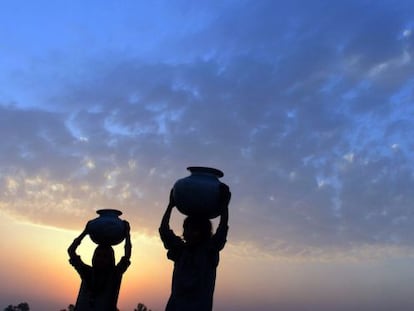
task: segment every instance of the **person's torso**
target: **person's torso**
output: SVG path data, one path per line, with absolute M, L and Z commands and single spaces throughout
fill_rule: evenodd
M 91 272 L 88 278 L 82 281 L 76 305 L 76 311 L 116 311 L 116 306 L 121 282 L 122 274 L 115 270 L 103 275 L 94 276 Z
M 195 248 L 184 247 L 179 257 L 175 262 L 173 275 L 172 294 L 173 296 L 185 298 L 189 301 L 193 300 L 202 303 L 212 300 L 215 283 L 218 251 L 215 251 L 206 244 Z

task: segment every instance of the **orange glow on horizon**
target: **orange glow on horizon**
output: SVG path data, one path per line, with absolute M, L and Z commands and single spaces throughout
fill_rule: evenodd
M 68 262 L 67 248 L 73 240 L 80 232 L 59 229 L 17 222 L 5 215 L 0 218 L 0 235 L 7 236 L 2 245 L 2 256 L 0 260 L 0 277 L 8 282 L 0 288 L 2 292 L 14 293 L 23 292 L 44 300 L 62 301 L 62 308 L 75 302 L 81 281 L 78 274 Z M 161 243 L 157 237 L 149 237 L 135 232 L 131 232 L 133 248 L 131 259 L 131 265 L 124 275 L 120 292 L 119 303 L 121 310 L 132 310 L 139 302 L 155 304 L 168 295 L 171 273 L 171 265 L 166 259 L 165 253 Z M 77 250 L 85 263 L 90 264 L 93 251 L 96 246 L 87 236 Z M 114 247 L 117 261 L 124 254 L 123 243 Z
M 217 276 L 214 300 L 216 310 L 237 310 L 241 306 L 250 306 L 254 309 L 255 303 L 270 306 L 281 306 L 291 304 L 302 306 L 310 305 L 318 302 L 334 306 L 339 300 L 346 304 L 351 297 L 364 304 L 367 297 L 373 297 L 379 301 L 383 297 L 372 290 L 377 284 L 394 285 L 398 277 L 405 274 L 406 270 L 393 270 L 385 269 L 387 261 L 311 261 L 282 258 L 278 259 L 255 252 L 254 248 L 245 250 L 239 245 L 229 242 L 221 253 Z M 48 305 L 49 309 L 30 306 L 32 311 L 56 311 L 75 302 L 81 281 L 78 274 L 68 262 L 67 247 L 80 232 L 66 230 L 18 222 L 0 212 L 0 233 L 2 237 L 2 255 L 0 259 L 0 278 L 7 281 L 0 284 L 0 293 L 8 300 L 12 297 L 21 301 L 4 301 L 6 305 L 27 301 L 30 305 L 31 301 L 43 302 Z M 167 259 L 165 250 L 158 236 L 149 236 L 133 231 L 131 234 L 133 247 L 131 261 L 131 265 L 123 277 L 118 304 L 121 311 L 132 311 L 140 301 L 153 310 L 164 310 L 170 291 L 173 263 Z M 87 236 L 80 246 L 78 252 L 86 263 L 90 264 L 90 259 L 96 246 Z M 123 243 L 114 248 L 118 260 L 123 254 Z

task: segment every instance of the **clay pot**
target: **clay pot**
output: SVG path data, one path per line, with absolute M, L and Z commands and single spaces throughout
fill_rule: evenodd
M 215 218 L 221 214 L 220 195 L 220 186 L 222 183 L 218 180 L 224 175 L 222 171 L 214 168 L 204 167 L 189 167 L 187 168 L 192 174 L 175 182 L 173 189 L 173 196 L 177 209 L 182 213 L 188 216 L 206 217 L 211 219 Z
M 119 244 L 126 236 L 126 232 L 125 223 L 118 217 L 123 214 L 121 211 L 113 209 L 102 209 L 97 211 L 98 217 L 88 222 L 87 229 L 88 233 L 90 237 L 96 244 L 113 245 Z

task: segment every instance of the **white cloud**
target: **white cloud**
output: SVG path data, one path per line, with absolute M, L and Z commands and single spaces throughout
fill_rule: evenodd
M 270 253 L 322 252 L 334 246 L 344 250 L 366 244 L 385 248 L 396 243 L 409 247 L 413 244 L 414 219 L 409 207 L 412 200 L 413 173 L 411 139 L 414 128 L 408 104 L 412 102 L 412 82 L 411 46 L 392 39 L 399 16 L 389 14 L 378 4 L 378 10 L 390 18 L 380 26 L 374 17 L 366 18 L 364 11 L 349 4 L 354 13 L 352 26 L 343 11 L 328 7 L 323 11 L 325 18 L 320 19 L 318 5 L 285 5 L 276 11 L 272 2 L 254 3 L 232 10 L 231 4 L 197 31 L 182 31 L 181 36 L 164 38 L 153 56 L 115 53 L 95 55 L 94 61 L 82 60 L 81 76 L 74 70 L 67 71 L 40 93 L 43 105 L 30 110 L 4 105 L 0 107 L 0 129 L 6 139 L 0 147 L 1 207 L 9 212 L 51 225 L 74 226 L 79 223 L 79 217 L 90 217 L 98 207 L 107 206 L 122 209 L 136 224 L 155 234 L 172 183 L 187 173 L 184 168 L 191 165 L 207 165 L 219 167 L 225 172 L 224 180 L 232 187 L 233 195 L 231 210 L 233 239 L 238 243 L 252 244 Z M 23 72 L 21 77 L 31 81 L 36 77 L 54 76 L 52 72 Z M 297 22 L 288 20 L 282 12 L 296 8 Z M 265 237 L 277 237 L 289 244 L 282 247 Z M 368 36 L 374 28 L 382 36 Z M 47 68 L 61 68 L 51 62 Z

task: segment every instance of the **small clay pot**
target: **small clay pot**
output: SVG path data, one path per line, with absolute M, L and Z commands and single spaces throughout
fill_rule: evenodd
M 87 229 L 88 233 L 90 237 L 96 244 L 101 245 L 114 245 L 118 244 L 122 242 L 126 236 L 126 232 L 125 223 L 118 217 L 123 214 L 121 211 L 113 209 L 102 209 L 97 211 L 98 217 L 88 222 Z

